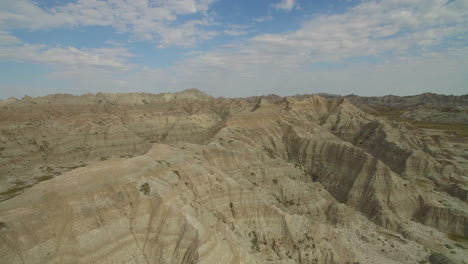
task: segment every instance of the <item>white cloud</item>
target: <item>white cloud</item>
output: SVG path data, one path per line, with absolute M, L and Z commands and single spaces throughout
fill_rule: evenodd
M 0 31 L 0 45 L 8 45 L 21 43 L 21 40 L 12 35 L 8 32 L 4 31 Z
M 375 94 L 391 92 L 404 94 L 426 91 L 436 91 L 443 92 L 440 87 L 451 87 L 461 94 L 464 80 L 462 69 L 466 69 L 468 65 L 458 58 L 468 59 L 468 51 L 465 47 L 468 40 L 466 25 L 468 21 L 466 14 L 468 9 L 467 1 L 456 1 L 447 6 L 444 1 L 434 0 L 415 0 L 411 1 L 390 0 L 386 1 L 366 1 L 343 14 L 319 16 L 303 24 L 299 30 L 284 34 L 265 34 L 254 37 L 244 42 L 238 42 L 185 59 L 164 73 L 165 78 L 155 78 L 154 83 L 162 82 L 167 87 L 195 87 L 204 88 L 217 95 L 247 95 L 273 92 L 286 94 L 297 92 L 306 92 L 311 87 L 324 92 L 348 93 L 373 94 L 369 87 L 375 87 Z M 315 71 L 312 65 L 324 65 L 324 63 L 341 64 L 342 68 Z M 370 64 L 365 62 L 369 57 L 381 62 Z M 168 76 L 172 76 L 171 80 L 177 82 L 167 82 Z M 353 59 L 360 59 L 364 62 L 353 62 Z
M 34 30 L 61 27 L 86 26 L 109 26 L 120 32 L 129 32 L 139 39 L 153 40 L 162 46 L 175 45 L 187 46 L 196 44 L 196 42 L 212 38 L 217 33 L 204 28 L 209 24 L 207 12 L 209 7 L 215 0 L 109 0 L 105 1 L 89 0 L 79 0 L 63 5 L 47 9 L 39 7 L 31 0 L 0 0 L 2 6 L 0 10 L 0 29 L 6 30 L 14 28 L 24 28 Z M 178 24 L 177 16 L 195 14 L 200 18 L 194 18 Z
M 264 67 L 269 68 L 272 64 L 277 70 L 297 69 L 313 63 L 324 62 L 339 62 L 350 58 L 371 56 L 383 59 L 390 54 L 394 56 L 404 56 L 416 54 L 424 54 L 440 44 L 440 48 L 454 46 L 464 46 L 468 36 L 466 26 L 468 22 L 467 12 L 468 8 L 468 1 L 456 1 L 449 5 L 439 0 L 417 0 L 409 1 L 389 0 L 380 2 L 368 1 L 363 3 L 343 14 L 335 15 L 323 15 L 306 22 L 299 30 L 284 34 L 268 34 L 258 35 L 245 42 L 220 48 L 182 62 L 181 65 L 195 65 L 198 70 L 202 67 L 230 70 L 249 71 Z
M 274 8 L 277 9 L 281 9 L 286 11 L 290 11 L 294 8 L 296 4 L 295 0 L 281 0 L 281 1 L 274 4 L 273 5 Z
M 114 92 L 151 92 L 155 93 L 180 90 L 188 88 L 196 87 L 216 96 L 247 96 L 273 93 L 283 95 L 325 92 L 339 94 L 382 95 L 391 93 L 401 95 L 416 94 L 429 91 L 448 94 L 465 94 L 468 77 L 463 71 L 468 67 L 468 49 L 461 49 L 442 54 L 433 54 L 421 57 L 413 57 L 405 59 L 396 59 L 379 65 L 363 64 L 354 67 L 320 72 L 288 71 L 280 71 L 272 72 L 271 68 L 261 68 L 254 71 L 222 71 L 205 67 L 198 69 L 190 67 L 185 68 L 181 65 L 175 70 L 148 69 L 131 75 L 122 75 L 103 70 L 97 71 L 86 70 L 55 73 L 53 78 L 74 80 L 76 94 L 102 91 L 102 87 L 110 87 L 105 91 Z
M 256 18 L 253 20 L 258 23 L 268 22 L 273 20 L 273 17 L 271 16 L 264 16 Z
M 71 48 L 55 48 L 33 45 L 21 45 L 14 49 L 0 49 L 0 58 L 11 58 L 55 65 L 70 65 L 58 68 L 49 78 L 72 80 L 78 93 L 103 90 L 112 91 L 135 91 L 158 92 L 196 87 L 215 95 L 234 96 L 274 93 L 283 94 L 323 92 L 346 94 L 353 93 L 365 95 L 392 93 L 405 95 L 429 91 L 444 93 L 466 93 L 468 52 L 467 47 L 468 1 L 457 0 L 448 4 L 441 0 L 388 0 L 383 1 L 365 1 L 343 14 L 318 16 L 304 23 L 298 30 L 282 34 L 262 34 L 243 41 L 238 41 L 210 51 L 194 53 L 170 68 L 162 69 L 144 69 L 134 73 L 127 70 L 126 59 L 131 55 L 124 48 L 104 50 L 96 49 L 78 50 Z M 211 23 L 206 17 L 191 20 L 175 25 L 171 24 L 180 12 L 204 12 L 202 6 L 193 7 L 185 0 L 182 5 L 168 9 L 173 11 L 160 14 L 161 19 L 155 22 L 143 15 L 141 21 L 129 23 L 138 20 L 138 11 L 134 14 L 129 13 L 124 16 L 132 18 L 110 18 L 105 14 L 96 15 L 92 23 L 97 24 L 103 21 L 114 21 L 112 27 L 122 31 L 132 31 L 143 38 L 153 39 L 158 37 L 158 44 L 162 47 L 182 42 L 190 45 L 222 33 L 208 31 L 200 36 L 195 33 Z M 352 62 L 359 57 L 364 60 L 369 57 L 376 58 L 378 63 Z M 229 26 L 223 33 L 228 34 L 246 30 Z M 339 64 L 344 67 L 318 69 L 326 63 Z M 143 0 L 133 5 L 149 3 Z M 73 25 L 81 24 L 71 19 Z M 50 14 L 64 13 L 59 10 Z M 88 19 L 94 16 L 87 14 Z
M 123 70 L 128 69 L 129 65 L 126 64 L 126 58 L 133 56 L 124 48 L 106 48 L 84 49 L 78 49 L 74 47 L 60 48 L 52 48 L 45 45 L 32 45 L 24 44 L 17 46 L 5 46 L 0 49 L 0 60 L 25 62 L 42 63 L 57 66 L 62 69 L 76 69 L 82 67 L 90 67 L 95 68 L 102 67 Z
M 249 32 L 244 30 L 230 29 L 226 29 L 228 30 L 224 30 L 224 34 L 231 36 L 238 36 L 247 35 L 248 33 Z
M 223 32 L 225 35 L 234 36 L 241 36 L 249 34 L 249 32 L 250 26 L 244 25 L 234 24 L 233 24 L 226 26 L 228 28 L 223 31 Z
M 437 53 L 419 56 L 391 59 L 383 63 L 376 64 L 362 63 L 339 69 L 329 69 L 315 72 L 304 69 L 286 70 L 274 67 L 277 66 L 242 69 L 229 69 L 233 64 L 224 65 L 224 62 L 215 57 L 205 58 L 212 67 L 206 65 L 187 65 L 181 64 L 172 69 L 166 70 L 147 70 L 128 77 L 128 81 L 134 87 L 139 87 L 141 91 L 158 92 L 179 90 L 187 88 L 196 87 L 216 96 L 231 96 L 235 97 L 257 95 L 273 93 L 281 95 L 287 95 L 324 92 L 337 94 L 382 95 L 387 94 L 408 95 L 422 93 L 428 91 L 447 94 L 466 94 L 466 84 L 468 80 L 466 73 L 468 66 L 468 48 L 460 48 L 441 53 Z M 220 69 L 221 64 L 225 69 Z

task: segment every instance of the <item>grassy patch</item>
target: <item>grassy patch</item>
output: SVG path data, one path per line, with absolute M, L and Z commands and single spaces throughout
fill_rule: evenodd
M 452 233 L 448 233 L 447 236 L 450 239 L 454 241 L 460 242 L 464 242 L 467 243 L 468 241 L 468 237 L 463 236 L 456 234 Z
M 55 176 L 52 174 L 48 174 L 50 175 L 45 175 L 35 178 L 36 181 L 32 184 L 26 185 L 26 183 L 20 180 L 16 181 L 16 185 L 15 187 L 4 192 L 0 192 L 0 202 L 8 200 L 22 193 L 25 189 L 29 188 L 38 183 L 52 179 Z
M 463 249 L 468 249 L 462 245 L 458 243 L 455 243 L 455 247 L 456 246 Z
M 374 107 L 373 110 L 374 110 L 374 114 L 377 115 L 386 117 L 389 119 L 393 119 L 400 120 L 401 118 L 401 116 L 404 112 L 404 110 L 388 107 Z
M 55 177 L 52 175 L 44 175 L 42 176 L 41 176 L 37 178 L 37 182 L 40 182 L 52 179 L 53 178 Z
M 412 123 L 415 127 L 423 129 L 429 129 L 440 130 L 446 133 L 454 136 L 463 137 L 468 137 L 468 124 L 458 124 L 446 123 L 424 122 L 416 121 L 408 119 L 402 117 L 402 115 L 405 111 L 401 109 L 394 108 L 388 107 L 374 107 L 372 113 L 379 116 L 383 116 L 388 118 L 388 119 L 400 121 L 404 121 Z
M 254 252 L 259 252 L 260 250 L 258 239 L 257 240 L 257 235 L 255 231 L 252 231 L 249 235 L 251 234 L 252 236 L 252 238 L 250 242 L 251 242 L 251 250 Z
M 468 137 L 468 124 L 451 124 L 443 123 L 423 122 L 419 122 L 417 121 L 412 124 L 415 126 L 422 129 L 431 129 L 444 131 L 445 133 L 456 136 L 464 137 Z
M 20 194 L 26 189 L 31 187 L 33 185 L 27 185 L 25 186 L 18 186 L 11 189 L 7 191 L 3 192 L 0 193 L 0 202 L 11 199 L 12 198 Z
M 422 179 L 416 179 L 414 182 L 416 186 L 420 187 L 421 188 L 422 188 L 427 191 L 431 190 L 433 186 L 432 187 L 432 183 L 428 180 Z

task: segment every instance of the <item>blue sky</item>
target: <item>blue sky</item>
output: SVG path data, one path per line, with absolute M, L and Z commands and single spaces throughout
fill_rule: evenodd
M 141 92 L 161 93 L 196 88 L 215 96 L 238 97 L 273 93 L 283 95 L 318 93 L 373 95 L 397 94 L 406 95 L 428 92 L 448 94 L 468 94 L 468 0 L 66 0 L 0 0 L 0 98 L 47 95 L 54 93 Z

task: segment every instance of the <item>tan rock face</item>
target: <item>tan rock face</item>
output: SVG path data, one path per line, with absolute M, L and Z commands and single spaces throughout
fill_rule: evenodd
M 383 117 L 366 113 L 346 99 L 311 96 L 233 99 L 213 98 L 194 89 L 174 94 L 103 94 L 78 96 L 62 95 L 3 101 L 0 116 L 0 199 L 0 263 L 396 263 L 419 263 L 442 260 L 467 264 L 468 207 L 466 203 L 467 177 L 467 162 L 463 155 L 464 140 L 435 131 L 418 129 L 408 123 L 391 121 Z

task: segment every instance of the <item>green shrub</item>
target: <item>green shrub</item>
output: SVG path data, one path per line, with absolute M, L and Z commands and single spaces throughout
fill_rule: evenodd
M 259 252 L 260 250 L 260 249 L 256 233 L 257 232 L 253 231 L 251 233 L 253 237 L 250 242 L 251 242 L 251 248 L 253 252 Z
M 150 193 L 150 187 L 148 183 L 145 183 L 140 186 L 140 191 L 144 193 L 145 195 L 149 195 Z
M 271 148 L 264 146 L 264 150 L 267 155 L 268 156 L 273 159 L 276 159 L 277 155 L 278 156 Z

